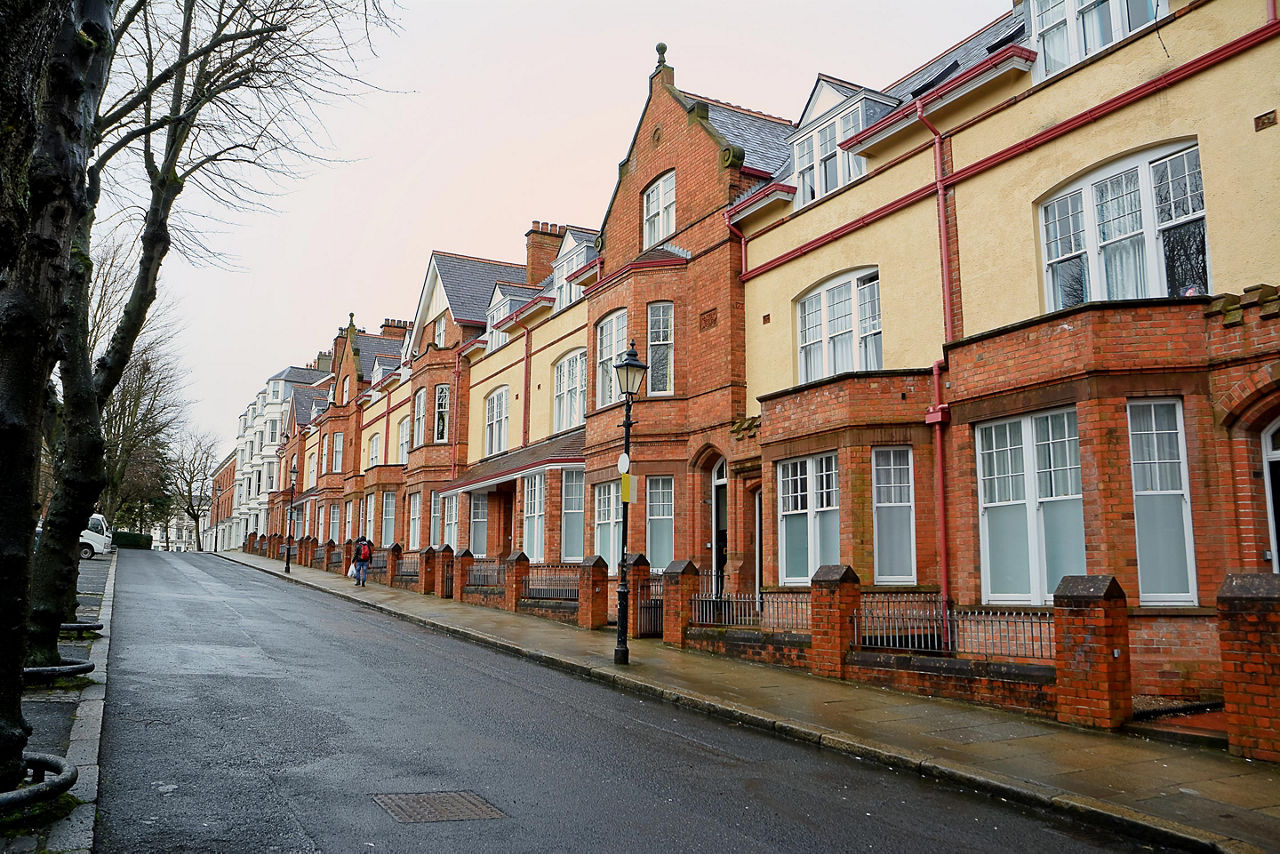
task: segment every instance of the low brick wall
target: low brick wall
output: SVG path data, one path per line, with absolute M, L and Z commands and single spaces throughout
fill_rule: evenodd
M 418 581 L 418 573 L 416 571 L 404 573 L 396 573 L 391 580 L 391 587 L 401 589 L 415 589 Z
M 500 610 L 504 610 L 505 600 L 505 588 L 496 586 L 477 586 L 467 585 L 464 589 L 464 601 L 468 604 L 475 604 Z
M 689 626 L 685 633 L 685 644 L 687 648 L 749 661 L 807 669 L 811 643 L 810 635 L 778 631 L 778 632 L 744 628 Z
M 1152 609 L 1131 609 L 1129 620 L 1130 652 L 1134 693 L 1201 700 L 1216 700 L 1222 697 L 1222 670 L 1216 610 L 1195 608 L 1196 613 L 1160 613 Z
M 918 695 L 950 698 L 1053 718 L 1056 714 L 1056 672 L 1054 666 L 858 651 L 846 655 L 846 678 L 852 681 Z
M 525 614 L 571 625 L 578 625 L 578 603 L 574 601 L 543 599 L 520 599 L 517 608 L 518 613 Z

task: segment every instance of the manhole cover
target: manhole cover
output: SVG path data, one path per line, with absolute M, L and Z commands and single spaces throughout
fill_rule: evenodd
M 467 791 L 408 794 L 375 794 L 373 799 L 396 820 L 403 823 L 415 823 L 502 818 L 504 814 L 475 793 Z

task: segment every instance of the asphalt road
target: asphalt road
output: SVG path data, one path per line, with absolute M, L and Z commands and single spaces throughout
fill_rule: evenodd
M 450 638 L 209 555 L 125 551 L 119 559 L 103 745 L 97 852 L 161 852 L 706 851 L 710 852 L 895 851 L 1058 851 L 1147 850 L 1133 841 L 906 773 L 888 770 L 630 695 Z M 500 818 L 399 823 L 372 797 L 382 793 L 473 792 L 502 814 Z

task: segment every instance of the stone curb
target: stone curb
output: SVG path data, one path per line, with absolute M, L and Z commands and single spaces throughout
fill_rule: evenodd
M 118 552 L 112 554 L 97 621 L 104 625 L 99 637 L 93 641 L 89 658 L 96 666 L 88 676 L 95 683 L 82 690 L 71 729 L 67 759 L 78 766 L 79 778 L 69 793 L 83 802 L 69 816 L 50 825 L 45 849 L 63 854 L 91 854 L 95 840 L 95 828 L 100 776 L 99 760 L 105 701 L 115 580 L 118 556 Z
M 969 765 L 935 757 L 928 754 L 795 720 L 780 718 L 765 711 L 666 686 L 608 666 L 599 666 L 571 658 L 525 648 L 482 632 L 409 614 L 295 577 L 219 554 L 223 559 L 354 603 L 410 623 L 632 693 L 653 698 L 778 735 L 813 744 L 855 758 L 958 784 L 1012 801 L 1052 811 L 1074 819 L 1101 825 L 1156 843 L 1225 854 L 1263 854 L 1262 850 L 1245 842 L 1107 802 L 1032 781 L 1010 777 Z

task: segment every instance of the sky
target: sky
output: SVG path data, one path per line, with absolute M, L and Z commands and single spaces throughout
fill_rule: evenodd
M 303 165 L 303 176 L 284 186 L 265 212 L 225 214 L 206 239 L 220 263 L 194 265 L 174 253 L 165 261 L 160 287 L 181 318 L 180 352 L 187 374 L 192 426 L 221 437 L 223 454 L 231 451 L 238 417 L 269 376 L 291 364 L 304 365 L 325 349 L 353 311 L 358 325 L 373 333 L 385 318 L 412 319 L 433 249 L 523 263 L 525 234 L 534 220 L 598 228 L 642 109 L 660 40 L 681 90 L 796 120 L 819 72 L 881 90 L 1010 9 L 1013 0 L 827 0 L 619 3 L 614 0 L 473 0 L 469 2 L 401 0 L 398 32 L 376 35 L 376 57 L 361 63 L 359 75 L 377 90 L 321 107 L 326 162 Z

